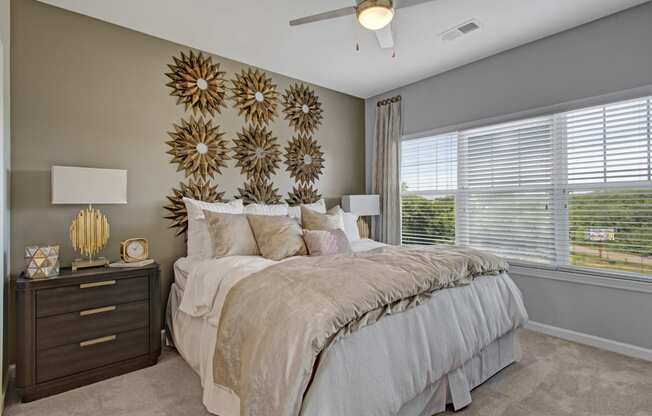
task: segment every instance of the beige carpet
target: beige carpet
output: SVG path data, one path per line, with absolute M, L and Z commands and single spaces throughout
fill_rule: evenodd
M 472 393 L 473 405 L 456 414 L 471 416 L 513 416 L 517 415 L 542 416 L 582 415 L 601 416 L 652 416 L 652 363 L 645 362 L 527 331 L 521 331 L 524 359 L 504 370 Z M 201 393 L 199 379 L 176 353 L 168 350 L 156 366 L 31 403 L 10 405 L 5 413 L 10 416 L 137 416 L 182 415 L 196 416 L 209 415 L 201 404 Z

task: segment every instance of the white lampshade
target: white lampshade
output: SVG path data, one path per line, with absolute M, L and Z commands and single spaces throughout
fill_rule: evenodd
M 380 202 L 379 195 L 347 195 L 342 197 L 341 201 L 342 205 L 342 209 L 346 212 L 350 212 L 359 216 L 373 216 L 380 215 Z
M 127 204 L 127 170 L 58 166 L 52 166 L 51 171 L 51 200 L 52 204 Z

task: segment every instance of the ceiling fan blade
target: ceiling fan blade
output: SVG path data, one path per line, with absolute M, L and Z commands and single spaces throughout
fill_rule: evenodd
M 394 4 L 394 8 L 397 9 L 409 7 L 414 6 L 425 3 L 431 2 L 437 0 L 395 0 Z
M 394 43 L 392 25 L 391 23 L 379 30 L 376 30 L 375 32 L 379 45 L 382 49 L 388 49 L 394 47 Z
M 315 22 L 325 20 L 336 18 L 344 16 L 353 15 L 356 13 L 356 7 L 352 6 L 348 7 L 339 9 L 314 15 L 292 20 L 289 22 L 290 26 L 294 26 L 306 24 Z

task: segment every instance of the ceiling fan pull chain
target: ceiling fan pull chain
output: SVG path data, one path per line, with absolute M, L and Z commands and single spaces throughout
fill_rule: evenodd
M 356 44 L 355 48 L 358 53 L 360 50 L 359 42 L 357 41 L 356 40 Z

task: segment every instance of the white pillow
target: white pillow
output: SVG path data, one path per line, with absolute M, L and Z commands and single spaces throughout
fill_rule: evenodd
M 288 216 L 288 205 L 284 203 L 280 204 L 275 204 L 271 205 L 263 204 L 251 204 L 244 207 L 244 213 L 247 214 L 269 216 Z
M 350 242 L 360 240 L 359 230 L 357 224 L 358 216 L 354 214 L 346 212 L 343 212 L 344 233 L 345 233 L 347 237 Z
M 314 203 L 310 204 L 302 204 L 304 206 L 314 211 L 322 214 L 326 214 L 326 205 L 324 200 L 320 198 L 320 200 Z M 301 205 L 298 205 L 293 207 L 289 207 L 289 216 L 296 219 L 301 225 Z
M 208 225 L 203 214 L 203 210 L 219 213 L 234 214 L 242 214 L 244 211 L 242 200 L 235 199 L 227 203 L 210 203 L 185 197 L 183 199 L 188 214 L 187 249 L 187 257 L 191 257 L 199 259 L 207 259 L 212 257 L 212 243 L 210 235 L 208 231 Z

